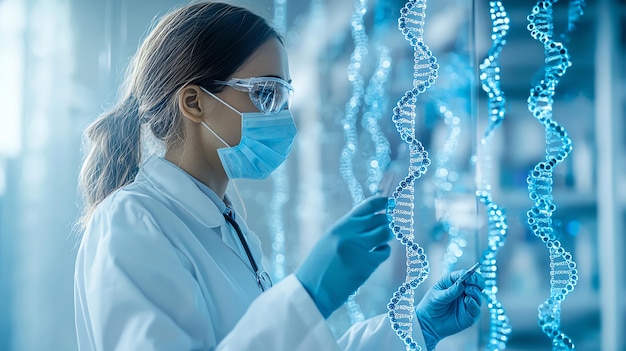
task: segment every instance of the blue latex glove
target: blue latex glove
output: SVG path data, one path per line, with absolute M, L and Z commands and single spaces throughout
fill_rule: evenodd
M 443 277 L 431 288 L 421 300 L 416 309 L 416 313 L 423 333 L 428 351 L 433 350 L 441 339 L 461 331 L 473 325 L 479 318 L 482 299 L 482 291 L 485 287 L 484 280 L 479 272 L 475 272 L 463 283 L 455 283 L 461 276 L 465 270 L 457 270 Z
M 370 197 L 356 207 L 341 219 L 321 238 L 295 274 L 314 301 L 322 315 L 326 318 L 346 301 L 349 296 L 358 289 L 378 266 L 390 256 L 390 247 L 387 243 L 393 236 L 389 227 L 389 220 L 385 213 L 388 201 L 386 197 Z

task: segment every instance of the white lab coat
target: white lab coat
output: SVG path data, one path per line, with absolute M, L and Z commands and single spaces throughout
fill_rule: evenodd
M 184 171 L 162 158 L 152 157 L 143 165 L 134 182 L 108 196 L 95 210 L 82 239 L 77 257 L 75 271 L 75 315 L 79 350 L 269 350 L 273 351 L 364 350 L 403 350 L 404 346 L 391 328 L 386 315 L 380 315 L 353 326 L 340 340 L 335 340 L 326 322 L 296 277 L 292 274 L 262 294 L 244 251 L 234 231 L 222 216 L 223 203 L 212 198 Z M 259 238 L 237 217 L 256 261 L 260 266 L 262 254 Z M 421 340 L 421 329 L 414 332 L 417 340 Z

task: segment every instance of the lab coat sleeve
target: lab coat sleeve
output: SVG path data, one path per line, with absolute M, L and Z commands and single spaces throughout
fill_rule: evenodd
M 181 262 L 181 256 L 156 225 L 151 213 L 156 213 L 139 206 L 133 206 L 133 202 L 113 203 L 106 211 L 95 211 L 78 251 L 75 274 L 75 298 L 78 341 L 80 350 L 186 350 L 197 349 L 216 344 L 215 336 L 206 332 L 213 330 L 206 306 L 196 281 L 189 270 Z
M 233 350 L 244 351 L 261 350 L 284 351 L 339 351 L 337 343 L 325 320 L 306 291 L 294 275 L 289 276 L 254 300 L 237 324 L 223 340 L 216 340 L 211 319 L 196 280 L 182 262 L 182 256 L 162 232 L 152 214 L 159 213 L 158 205 L 144 203 L 138 207 L 134 202 L 116 201 L 104 211 L 96 211 L 86 232 L 77 257 L 75 293 L 77 331 L 80 350 Z
M 258 297 L 232 331 L 222 340 L 217 349 L 218 351 L 235 350 L 310 351 L 322 350 L 327 351 L 336 351 L 340 350 L 334 337 L 325 320 L 308 294 L 296 277 L 292 274 Z
M 354 324 L 338 341 L 341 350 L 348 351 L 376 351 L 381 350 L 398 351 L 402 351 L 406 349 L 404 343 L 392 328 L 389 320 L 386 314 L 381 314 L 361 322 Z M 419 323 L 416 316 L 414 314 L 413 333 L 413 338 L 424 351 L 427 350 Z

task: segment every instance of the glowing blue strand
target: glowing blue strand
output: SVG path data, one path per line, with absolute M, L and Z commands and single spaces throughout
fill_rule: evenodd
M 446 101 L 438 100 L 437 104 L 439 112 L 443 117 L 444 123 L 448 128 L 448 134 L 443 146 L 437 156 L 437 168 L 435 172 L 435 184 L 437 191 L 437 199 L 445 199 L 448 194 L 453 190 L 454 185 L 451 176 L 454 170 L 450 160 L 458 145 L 458 140 L 461 133 L 461 120 L 453 111 Z M 463 256 L 463 248 L 467 245 L 467 241 L 460 227 L 453 224 L 447 213 L 441 220 L 441 224 L 448 235 L 449 239 L 444 256 L 444 272 L 447 273 L 451 271 L 457 262 L 459 257 Z
M 281 281 L 287 274 L 285 266 L 286 258 L 285 230 L 283 223 L 283 210 L 288 200 L 288 195 L 289 179 L 284 164 L 272 174 L 273 188 L 272 196 L 269 203 L 270 228 L 272 239 L 272 254 L 271 258 L 272 266 L 272 277 L 275 282 Z
M 348 78 L 352 85 L 352 96 L 346 104 L 344 117 L 342 120 L 345 138 L 345 144 L 340 156 L 340 173 L 344 180 L 348 185 L 349 190 L 353 200 L 353 204 L 357 204 L 363 201 L 364 197 L 362 187 L 356 178 L 352 161 L 356 155 L 358 142 L 357 135 L 356 124 L 360 108 L 364 94 L 364 81 L 360 71 L 364 59 L 367 54 L 367 42 L 368 40 L 363 21 L 363 17 L 367 10 L 365 0 L 357 0 L 355 4 L 355 11 L 352 16 L 351 20 L 352 34 L 355 46 L 348 69 Z
M 437 199 L 445 199 L 449 193 L 453 190 L 454 185 L 451 176 L 454 171 L 449 158 L 451 158 L 458 145 L 458 140 L 461 133 L 460 118 L 454 114 L 452 110 L 445 101 L 439 100 L 437 103 L 439 112 L 443 117 L 444 123 L 448 128 L 448 132 L 446 140 L 443 147 L 437 155 L 437 168 L 435 172 L 435 184 L 437 191 Z M 440 221 L 445 231 L 448 235 L 449 239 L 444 256 L 444 272 L 449 273 L 453 268 L 463 253 L 463 248 L 468 244 L 461 229 L 451 221 L 447 212 Z
M 576 24 L 580 18 L 583 14 L 583 8 L 585 5 L 585 0 L 570 0 L 569 4 L 568 13 L 568 33 L 574 30 Z M 566 34 L 564 40 L 568 40 L 567 36 Z
M 355 175 L 353 163 L 352 162 L 357 151 L 357 147 L 358 143 L 356 125 L 357 120 L 364 93 L 364 80 L 360 72 L 364 59 L 367 54 L 367 50 L 368 40 L 363 20 L 364 15 L 367 11 L 366 0 L 357 0 L 355 3 L 355 10 L 351 19 L 351 31 L 355 46 L 348 69 L 348 78 L 352 85 L 352 96 L 346 104 L 344 117 L 342 121 L 345 139 L 345 144 L 340 156 L 340 173 L 347 185 L 353 201 L 353 206 L 364 200 L 363 190 Z M 364 316 L 355 300 L 358 290 L 349 297 L 346 304 L 351 322 L 353 323 L 364 320 Z
M 482 151 L 481 159 L 482 177 L 476 196 L 486 208 L 488 228 L 488 244 L 481 257 L 481 271 L 485 280 L 485 286 L 484 293 L 490 313 L 490 328 L 488 340 L 484 350 L 493 351 L 505 349 L 511 330 L 510 322 L 502 305 L 497 298 L 497 252 L 505 243 L 508 230 L 505 212 L 492 199 L 490 175 L 492 162 L 491 157 L 490 142 L 494 131 L 501 124 L 505 117 L 505 97 L 500 87 L 500 54 L 505 44 L 509 28 L 509 19 L 501 1 L 490 1 L 490 13 L 492 24 L 492 45 L 487 56 L 480 66 L 480 78 L 483 90 L 488 94 L 488 125 L 481 141 Z
M 388 79 L 391 66 L 391 57 L 389 53 L 389 49 L 382 45 L 378 45 L 378 50 L 379 54 L 377 68 L 370 79 L 364 98 L 365 106 L 362 123 L 364 128 L 368 131 L 374 144 L 375 151 L 373 155 L 368 158 L 368 165 L 366 187 L 372 195 L 377 192 L 385 171 L 390 162 L 390 145 L 388 140 L 382 131 L 378 122 L 382 117 L 387 104 L 387 96 L 385 89 Z
M 379 122 L 387 109 L 388 101 L 387 87 L 389 75 L 391 70 L 391 61 L 390 51 L 384 43 L 388 38 L 385 32 L 394 19 L 391 10 L 393 6 L 390 0 L 377 0 L 374 11 L 373 40 L 378 55 L 377 66 L 367 86 L 364 99 L 365 105 L 362 123 L 364 129 L 369 133 L 374 144 L 374 154 L 369 157 L 367 163 L 367 177 L 365 185 L 371 194 L 387 191 L 379 187 L 389 184 L 381 184 L 384 174 L 391 161 L 390 157 L 391 153 L 389 141 L 381 129 Z
M 489 123 L 484 135 L 484 139 L 488 137 L 494 129 L 498 127 L 503 121 L 505 113 L 505 99 L 500 87 L 500 72 L 499 57 L 502 49 L 506 42 L 506 38 L 509 27 L 509 19 L 503 6 L 500 1 L 490 1 L 490 12 L 492 23 L 492 45 L 487 57 L 480 66 L 480 78 L 483 90 L 488 94 L 488 105 Z
M 286 8 L 287 0 L 274 0 L 274 26 L 276 31 L 281 35 L 285 35 L 286 31 L 286 16 L 287 18 Z
M 554 40 L 553 5 L 558 0 L 539 1 L 533 8 L 528 18 L 528 29 L 532 37 L 544 44 L 545 64 L 544 78 L 531 90 L 528 100 L 529 111 L 544 125 L 547 146 L 545 160 L 536 164 L 527 179 L 529 196 L 535 205 L 527 212 L 529 226 L 535 235 L 548 247 L 550 258 L 550 297 L 539 306 L 538 311 L 539 326 L 552 341 L 553 350 L 558 351 L 574 350 L 574 343 L 560 328 L 561 303 L 574 288 L 578 279 L 576 265 L 570 253 L 565 250 L 557 238 L 552 223 L 552 215 L 556 208 L 556 204 L 552 202 L 553 168 L 567 157 L 572 149 L 572 143 L 564 128 L 552 119 L 553 99 L 557 85 L 571 63 L 567 50 L 563 44 Z M 582 1 L 576 1 L 581 12 L 570 12 L 570 23 L 574 23 L 582 13 Z
M 429 95 L 433 98 L 439 114 L 447 128 L 447 134 L 443 146 L 437 150 L 436 158 L 436 169 L 433 177 L 436 193 L 435 203 L 437 219 L 448 239 L 442 265 L 444 274 L 451 273 L 459 259 L 464 253 L 464 249 L 467 245 L 467 231 L 460 227 L 455 219 L 459 214 L 449 210 L 449 206 L 446 206 L 447 199 L 455 190 L 459 190 L 459 175 L 455 168 L 455 162 L 454 158 L 462 131 L 462 121 L 469 118 L 471 106 L 471 96 L 470 91 L 473 80 L 474 71 L 469 62 L 468 54 L 452 52 L 447 54 L 444 60 L 440 61 L 440 71 L 444 70 L 444 80 L 439 80 L 437 85 L 432 87 Z M 456 47 L 460 48 L 467 47 L 467 35 L 463 32 L 467 29 L 461 24 L 461 31 L 457 37 Z
M 434 99 L 439 113 L 448 129 L 446 138 L 442 148 L 438 150 L 436 157 L 436 170 L 433 177 L 436 190 L 436 201 L 444 201 L 453 190 L 459 174 L 454 169 L 453 157 L 457 149 L 459 140 L 462 131 L 461 121 L 469 116 L 470 98 L 468 92 L 472 81 L 473 69 L 460 54 L 448 54 L 446 62 L 441 64 L 448 79 L 441 81 L 431 89 L 430 94 Z M 443 215 L 438 219 L 449 238 L 444 256 L 443 268 L 444 274 L 452 271 L 467 244 L 466 232 L 455 223 L 453 216 L 443 207 Z
M 282 280 L 287 274 L 285 267 L 286 255 L 284 222 L 283 219 L 283 210 L 288 199 L 289 179 L 287 175 L 286 165 L 284 164 L 272 174 L 273 190 L 269 205 L 269 231 L 272 238 L 271 265 L 272 278 L 277 282 Z M 274 0 L 274 25 L 278 33 L 282 35 L 286 34 L 286 0 Z
M 404 282 L 393 295 L 388 304 L 388 315 L 393 329 L 405 344 L 407 350 L 422 350 L 413 338 L 414 290 L 427 278 L 429 271 L 429 264 L 424 249 L 414 241 L 414 181 L 422 176 L 426 171 L 430 163 L 427 152 L 422 145 L 415 137 L 415 114 L 417 96 L 425 92 L 435 81 L 439 67 L 434 56 L 423 40 L 423 36 L 426 6 L 426 0 L 409 0 L 400 11 L 398 22 L 399 29 L 414 49 L 414 65 L 413 88 L 405 93 L 394 108 L 392 119 L 402 140 L 408 144 L 409 152 L 409 163 L 408 174 L 398 185 L 389 200 L 388 213 L 391 217 L 390 227 L 398 240 L 406 247 L 407 267 L 407 275 Z
M 496 257 L 498 249 L 504 245 L 508 229 L 505 212 L 494 201 L 493 203 L 489 187 L 485 187 L 483 190 L 477 191 L 477 197 L 486 207 L 488 223 L 488 247 L 483 253 L 481 257 L 481 270 L 482 274 L 485 279 L 485 288 L 483 292 L 487 301 L 487 305 L 490 313 L 490 327 L 488 339 L 484 349 L 489 351 L 504 350 L 512 330 L 509 318 L 503 306 L 496 296 L 498 291 L 497 280 L 497 262 Z

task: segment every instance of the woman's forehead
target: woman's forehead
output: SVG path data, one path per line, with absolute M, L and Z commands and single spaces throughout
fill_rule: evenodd
M 233 75 L 233 77 L 241 78 L 245 78 L 265 76 L 277 76 L 289 82 L 290 79 L 287 54 L 285 49 L 278 39 L 272 38 L 259 47 Z

